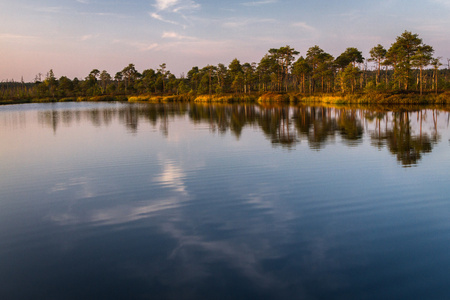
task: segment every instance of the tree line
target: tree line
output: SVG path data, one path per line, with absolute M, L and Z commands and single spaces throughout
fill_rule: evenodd
M 308 94 L 325 93 L 359 93 L 371 91 L 394 91 L 437 92 L 450 89 L 450 60 L 447 60 L 447 68 L 442 69 L 441 57 L 434 57 L 434 48 L 426 43 L 416 34 L 405 30 L 388 49 L 379 44 L 371 48 L 368 59 L 355 47 L 349 47 L 336 58 L 316 45 L 308 49 L 305 55 L 299 56 L 300 52 L 289 46 L 270 49 L 258 63 L 242 63 L 236 58 L 227 66 L 221 63 L 216 66 L 208 65 L 202 68 L 195 66 L 184 75 L 177 77 L 168 70 L 164 62 L 156 69 L 147 69 L 140 73 L 132 63 L 113 75 L 104 70 L 93 69 L 84 79 L 70 79 L 65 76 L 57 78 L 51 69 L 43 79 L 43 74 L 38 74 L 33 83 L 8 81 L 0 83 L 0 99 L 57 98 L 108 96 L 123 96 L 149 94 L 160 95 L 205 95 L 235 93 L 242 94 L 273 92 L 281 93 L 292 92 Z M 367 63 L 371 63 L 375 68 L 369 68 Z

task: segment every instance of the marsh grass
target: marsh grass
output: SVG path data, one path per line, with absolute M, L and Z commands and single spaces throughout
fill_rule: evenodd
M 194 102 L 203 103 L 254 103 L 258 97 L 254 95 L 242 94 L 230 94 L 228 95 L 200 95 L 195 97 Z
M 182 94 L 184 95 L 169 95 L 165 96 L 159 95 L 145 95 L 129 96 L 127 100 L 129 101 L 127 102 L 143 102 L 158 103 L 179 102 L 187 102 L 193 99 L 187 94 Z
M 72 102 L 91 101 L 95 102 L 110 101 L 144 102 L 155 103 L 184 102 L 209 103 L 257 103 L 262 104 L 283 103 L 298 104 L 296 103 L 316 104 L 320 103 L 334 105 L 353 104 L 376 105 L 396 105 L 400 104 L 413 105 L 428 105 L 433 104 L 446 105 L 450 104 L 450 91 L 439 93 L 428 92 L 421 95 L 416 92 L 406 92 L 402 91 L 392 92 L 387 92 L 367 91 L 363 93 L 347 94 L 334 93 L 336 94 L 319 94 L 283 93 L 269 92 L 263 93 L 241 94 L 228 94 L 198 95 L 194 93 L 188 93 L 177 95 L 155 95 L 147 94 L 130 96 L 118 95 L 108 95 L 84 97 L 46 98 L 21 99 L 7 100 L 1 100 L 0 104 L 40 103 L 53 102 Z

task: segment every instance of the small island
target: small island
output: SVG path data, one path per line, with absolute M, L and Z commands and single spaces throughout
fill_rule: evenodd
M 447 58 L 447 68 L 442 68 L 442 57 L 434 57 L 434 48 L 424 43 L 419 35 L 405 30 L 391 45 L 388 49 L 379 44 L 371 49 L 368 58 L 363 57 L 363 53 L 354 47 L 349 47 L 336 58 L 316 45 L 309 48 L 305 56 L 289 46 L 270 49 L 258 63 L 242 63 L 236 58 L 227 66 L 221 63 L 216 66 L 208 65 L 202 68 L 195 66 L 184 75 L 177 77 L 168 70 L 164 62 L 156 69 L 147 69 L 140 73 L 131 63 L 113 76 L 106 70 L 93 69 L 84 79 L 70 78 L 62 76 L 58 79 L 52 69 L 45 75 L 37 74 L 33 83 L 10 81 L 0 82 L 0 104 L 41 102 L 90 101 L 170 102 L 177 101 L 204 102 L 243 102 L 262 103 L 266 102 L 313 103 L 319 102 L 337 104 L 353 103 L 364 104 L 450 104 L 450 60 Z

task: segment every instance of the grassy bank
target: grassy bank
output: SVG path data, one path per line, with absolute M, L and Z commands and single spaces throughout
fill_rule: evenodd
M 145 95 L 129 96 L 128 99 L 129 102 L 143 102 L 158 103 L 179 102 L 188 102 L 193 100 L 191 96 L 188 94 L 184 94 L 182 95 L 168 95 L 164 96 L 160 95 Z
M 257 95 L 248 94 L 234 94 L 230 95 L 202 95 L 195 97 L 194 102 L 209 103 L 252 103 L 256 102 L 257 98 Z
M 219 95 L 198 95 L 190 93 L 186 94 L 166 96 L 156 95 L 148 95 L 130 96 L 128 99 L 129 102 L 143 102 L 158 103 L 181 102 L 209 103 L 252 103 L 256 102 L 258 96 L 256 95 L 239 94 Z
M 450 92 L 440 93 L 439 94 L 431 93 L 421 95 L 415 92 L 389 93 L 368 92 L 370 93 L 350 94 L 318 94 L 312 95 L 296 93 L 266 93 L 261 95 L 257 100 L 258 103 L 306 103 L 311 104 L 318 103 L 333 104 L 337 105 L 344 104 L 380 104 L 384 105 L 395 104 L 409 104 L 414 105 L 437 104 L 450 104 Z
M 315 95 L 296 93 L 277 93 L 271 92 L 263 93 L 241 94 L 228 94 L 198 95 L 191 93 L 176 95 L 151 95 L 151 94 L 127 96 L 123 95 L 110 95 L 83 97 L 49 98 L 28 99 L 0 100 L 0 104 L 42 103 L 53 102 L 69 102 L 92 101 L 96 102 L 111 101 L 145 102 L 150 103 L 186 102 L 205 103 L 257 103 L 261 104 L 280 103 L 287 103 L 326 104 L 335 105 L 352 104 L 375 105 L 430 105 L 434 104 L 445 105 L 450 104 L 450 91 L 440 93 L 426 93 L 422 95 L 415 92 L 393 92 L 389 93 L 377 92 L 371 92 L 355 94 L 313 94 Z

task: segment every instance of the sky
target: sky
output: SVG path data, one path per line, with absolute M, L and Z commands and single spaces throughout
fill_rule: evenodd
M 357 47 L 367 59 L 370 49 L 380 43 L 387 48 L 406 30 L 419 34 L 425 43 L 434 47 L 436 57 L 440 56 L 445 67 L 450 56 L 450 0 L 328 0 L 253 0 L 208 1 L 203 0 L 16 0 L 0 0 L 0 80 L 33 81 L 38 73 L 45 74 L 52 68 L 56 77 L 84 78 L 94 69 L 107 70 L 112 76 L 132 62 L 140 73 L 146 69 L 156 69 L 165 62 L 168 70 L 178 77 L 186 74 L 194 66 L 202 67 L 222 63 L 227 65 L 236 57 L 242 62 L 259 62 L 269 49 L 289 45 L 304 55 L 310 47 L 316 45 L 336 57 L 348 47 Z

